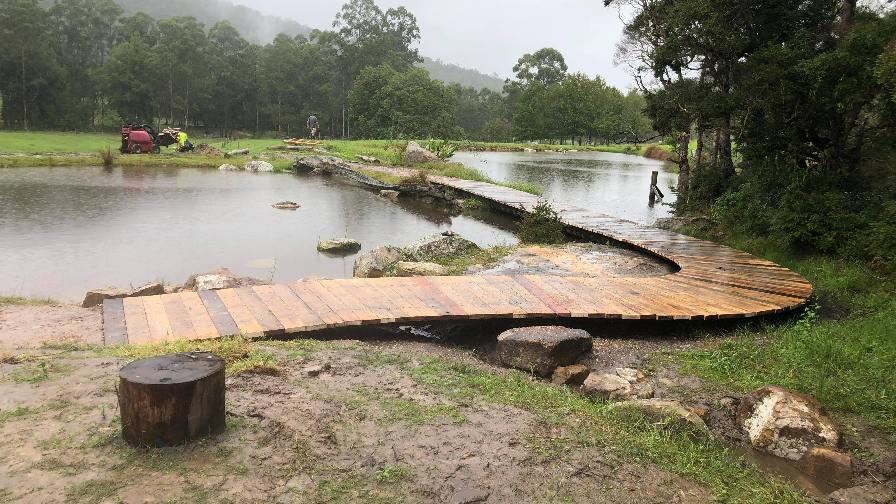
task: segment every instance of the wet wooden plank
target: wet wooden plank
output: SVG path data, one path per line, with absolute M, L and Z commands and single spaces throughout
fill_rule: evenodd
M 239 329 L 240 333 L 246 336 L 253 337 L 259 337 L 264 335 L 264 328 L 255 317 L 252 312 L 243 302 L 241 298 L 234 289 L 223 289 L 216 292 Z
M 240 330 L 236 323 L 231 316 L 223 302 L 218 295 L 216 291 L 201 291 L 197 293 L 205 308 L 207 313 L 218 333 L 222 336 L 235 336 L 240 334 Z
M 103 303 L 103 323 L 104 345 L 109 346 L 116 346 L 128 344 L 128 338 L 123 303 L 123 299 L 106 299 Z
M 294 291 L 285 285 L 272 285 L 272 290 L 286 305 L 297 324 L 295 332 L 308 331 L 326 328 L 327 325 L 320 316 L 298 297 Z
M 314 292 L 309 287 L 309 281 L 301 281 L 289 285 L 290 288 L 302 302 L 306 305 L 329 327 L 336 327 L 349 324 L 340 316 L 323 300 Z
M 125 316 L 126 327 L 128 332 L 128 343 L 137 345 L 150 343 L 152 340 L 149 326 L 147 320 L 142 297 L 135 297 L 133 298 L 125 298 L 123 301 L 123 309 Z
M 200 297 L 198 293 L 186 291 L 177 294 L 186 309 L 195 332 L 195 339 L 200 340 L 216 338 L 224 336 L 229 336 L 232 334 L 224 334 L 219 332 L 212 319 L 209 314 L 208 310 Z
M 274 315 L 263 301 L 255 292 L 252 287 L 241 287 L 234 290 L 244 304 L 250 311 L 257 322 L 261 325 L 263 334 L 269 336 L 280 335 L 284 333 L 284 327 Z
M 150 332 L 150 341 L 154 343 L 164 342 L 170 339 L 173 332 L 160 296 L 143 297 L 144 307 Z
M 160 298 L 169 322 L 172 332 L 170 340 L 190 340 L 195 339 L 195 331 L 186 308 L 182 303 L 180 297 L 176 294 L 164 294 Z

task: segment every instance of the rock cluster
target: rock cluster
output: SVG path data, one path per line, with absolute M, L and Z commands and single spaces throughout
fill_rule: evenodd
M 357 278 L 375 278 L 382 277 L 389 273 L 393 273 L 399 276 L 440 276 L 448 274 L 448 269 L 436 263 L 437 260 L 461 255 L 480 249 L 476 244 L 450 231 L 426 237 L 407 247 L 381 246 L 359 256 L 354 263 L 353 275 Z
M 629 368 L 618 368 L 610 372 L 592 372 L 583 383 L 582 392 L 589 397 L 606 400 L 622 401 L 633 398 L 647 399 L 653 397 L 654 393 L 653 386 L 645 382 L 645 376 L 640 371 Z
M 274 168 L 272 164 L 268 162 L 264 161 L 257 160 L 248 162 L 244 166 L 244 170 L 252 172 L 273 172 Z

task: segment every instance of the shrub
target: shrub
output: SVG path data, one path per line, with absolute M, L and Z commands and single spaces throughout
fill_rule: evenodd
M 116 156 L 114 152 L 110 146 L 105 147 L 107 148 L 99 150 L 99 155 L 101 158 L 104 166 L 108 167 L 113 165 Z
M 453 156 L 457 149 L 457 145 L 451 142 L 444 140 L 430 139 L 426 146 L 427 150 L 433 153 L 441 159 L 446 160 Z
M 532 212 L 523 217 L 519 224 L 518 233 L 518 237 L 522 243 L 555 244 L 565 241 L 565 236 L 563 232 L 563 225 L 559 218 L 558 214 L 550 205 L 546 200 L 540 200 Z

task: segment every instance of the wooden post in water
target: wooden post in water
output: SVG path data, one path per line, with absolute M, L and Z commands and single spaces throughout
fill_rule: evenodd
M 658 171 L 652 171 L 651 178 L 650 188 L 649 193 L 649 206 L 652 207 L 655 205 L 656 197 L 656 191 L 658 180 Z

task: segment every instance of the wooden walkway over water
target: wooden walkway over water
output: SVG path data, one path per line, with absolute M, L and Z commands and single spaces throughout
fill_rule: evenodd
M 752 317 L 795 309 L 805 303 L 813 291 L 811 285 L 799 275 L 779 265 L 724 246 L 559 203 L 552 203 L 569 231 L 584 238 L 606 238 L 658 256 L 676 264 L 680 271 L 660 277 L 598 278 L 533 275 L 304 280 L 295 283 L 200 292 L 190 292 L 106 301 L 103 306 L 105 344 L 110 345 L 205 339 L 242 334 L 249 336 L 277 336 L 338 327 L 460 319 L 510 318 L 559 319 L 572 317 L 662 320 L 695 320 Z M 431 176 L 431 181 L 486 200 L 516 214 L 532 210 L 539 198 L 521 191 L 485 183 Z

